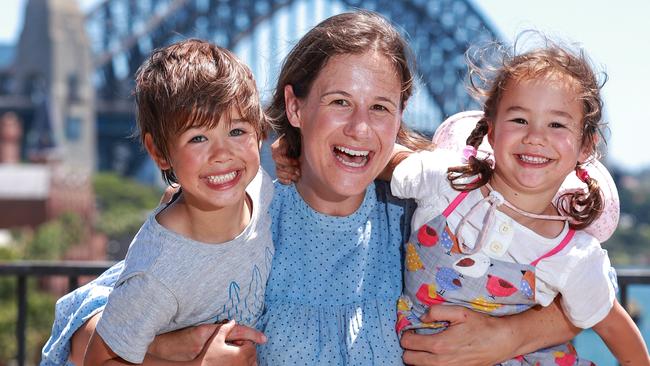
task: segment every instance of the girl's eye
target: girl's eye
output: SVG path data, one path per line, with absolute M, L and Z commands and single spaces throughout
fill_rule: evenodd
M 519 124 L 527 124 L 527 121 L 525 119 L 521 118 L 515 118 L 511 120 L 513 122 Z
M 229 135 L 233 137 L 240 136 L 246 134 L 246 131 L 242 129 L 238 128 L 233 128 L 235 129 L 230 130 Z
M 207 139 L 206 137 L 202 135 L 198 135 L 191 138 L 189 142 L 192 143 L 197 143 L 207 141 Z

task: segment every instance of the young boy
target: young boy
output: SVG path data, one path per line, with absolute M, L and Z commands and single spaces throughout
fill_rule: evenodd
M 86 351 L 84 365 L 107 365 L 158 362 L 145 354 L 155 335 L 194 325 L 232 320 L 254 328 L 263 309 L 265 288 L 274 251 L 270 230 L 270 218 L 265 214 L 272 198 L 273 186 L 269 176 L 260 168 L 259 148 L 267 129 L 267 122 L 262 111 L 254 80 L 249 69 L 227 50 L 199 40 L 186 40 L 155 51 L 137 72 L 135 91 L 139 134 L 144 147 L 161 170 L 165 182 L 181 187 L 171 203 L 163 204 L 152 212 L 131 243 L 123 270 L 111 294 Z M 197 361 L 224 361 L 217 347 L 208 346 Z

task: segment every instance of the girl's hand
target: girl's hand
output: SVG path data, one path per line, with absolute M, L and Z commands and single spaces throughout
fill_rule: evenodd
M 287 157 L 287 146 L 282 136 L 281 136 L 271 144 L 271 149 L 272 157 L 275 163 L 276 169 L 276 175 L 280 183 L 285 184 L 290 184 L 298 181 L 300 177 L 300 165 L 298 160 Z
M 226 341 L 234 337 L 233 333 L 236 325 L 234 320 L 230 320 L 228 323 L 221 325 L 219 329 L 213 334 L 206 345 L 205 349 L 199 356 L 201 366 L 214 365 L 256 365 L 256 352 L 255 343 L 247 340 L 237 340 L 235 345 Z
M 148 350 L 149 353 L 159 358 L 171 361 L 188 361 L 196 359 L 204 349 L 211 337 L 218 333 L 225 324 L 205 324 L 197 326 L 190 327 L 167 333 L 156 336 Z M 266 338 L 263 333 L 251 328 L 241 325 L 233 324 L 228 330 L 226 341 L 238 344 L 248 343 L 261 344 L 266 342 Z

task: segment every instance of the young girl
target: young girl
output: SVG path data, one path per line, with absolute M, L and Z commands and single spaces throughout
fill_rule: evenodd
M 419 320 L 431 305 L 444 303 L 460 305 L 496 316 L 518 313 L 538 304 L 547 307 L 559 293 L 566 317 L 579 328 L 594 328 L 622 364 L 649 365 L 650 361 L 646 347 L 638 329 L 616 299 L 615 275 L 606 253 L 595 238 L 579 230 L 593 222 L 601 212 L 603 204 L 599 185 L 581 166 L 596 152 L 602 108 L 598 80 L 582 52 L 576 53 L 548 42 L 544 48 L 506 57 L 491 76 L 470 62 L 472 89 L 484 97 L 484 117 L 479 120 L 467 141 L 463 160 L 441 150 L 413 154 L 398 165 L 393 174 L 391 189 L 396 196 L 415 199 L 418 205 L 413 221 L 414 232 L 405 246 L 405 288 L 398 304 L 397 332 L 413 329 L 423 333 L 439 332 L 451 324 L 444 322 L 426 323 Z M 570 343 L 517 357 L 502 364 L 560 365 L 591 364 L 578 358 Z M 573 169 L 588 188 L 561 196 L 554 205 L 553 199 L 565 178 Z M 487 134 L 495 156 L 476 156 L 477 149 Z

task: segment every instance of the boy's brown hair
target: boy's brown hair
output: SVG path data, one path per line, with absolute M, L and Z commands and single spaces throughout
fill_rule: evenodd
M 268 123 L 262 108 L 253 75 L 249 68 L 228 50 L 205 41 L 194 39 L 187 39 L 153 51 L 150 57 L 141 65 L 136 74 L 134 95 L 136 103 L 138 133 L 144 146 L 144 135 L 150 134 L 156 148 L 165 159 L 169 159 L 169 144 L 173 137 L 192 127 L 202 127 L 213 128 L 217 126 L 221 117 L 228 114 L 233 106 L 237 108 L 242 119 L 248 121 L 257 133 L 258 141 L 264 139 L 268 130 Z M 162 170 L 163 179 L 169 184 L 178 183 L 172 169 Z

